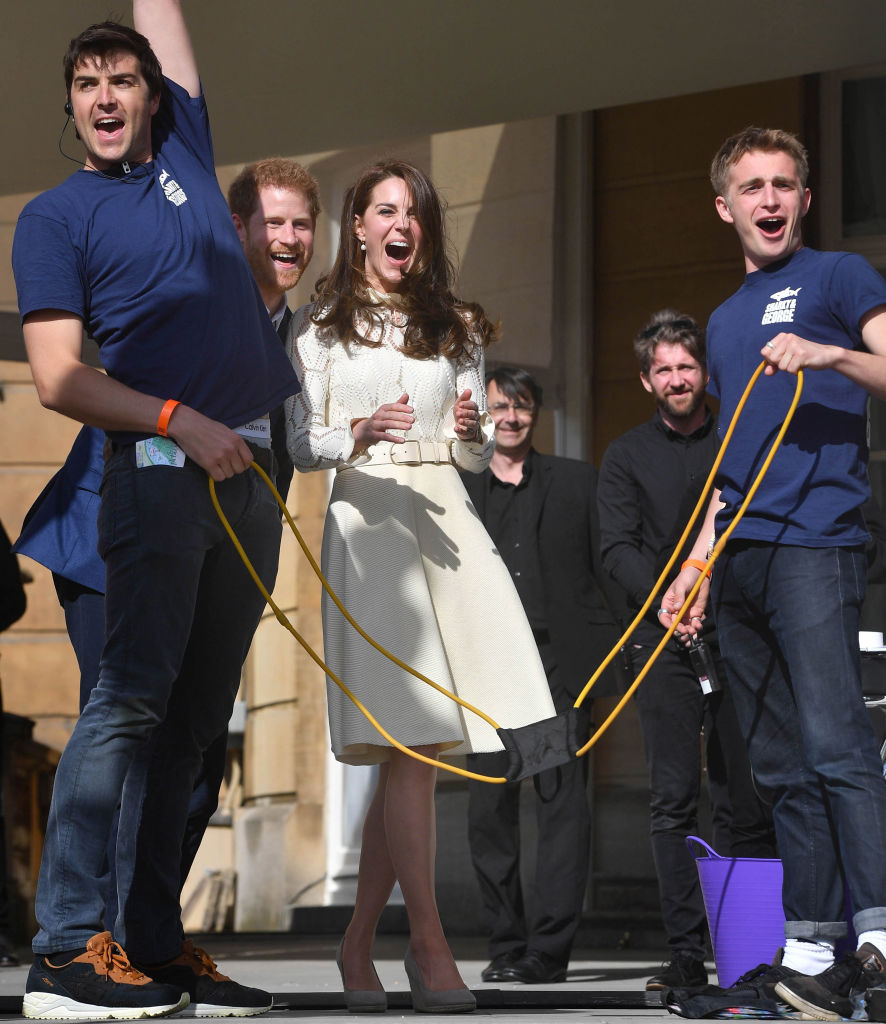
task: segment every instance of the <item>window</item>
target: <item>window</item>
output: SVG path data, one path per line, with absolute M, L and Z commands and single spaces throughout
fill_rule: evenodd
M 886 66 L 882 66 L 851 69 L 822 76 L 821 182 L 815 187 L 814 198 L 821 202 L 823 248 L 859 252 L 886 277 L 886 132 Z M 871 397 L 868 406 L 868 431 L 870 451 L 869 473 L 873 498 L 886 516 L 886 402 Z M 886 584 L 870 585 L 863 615 L 863 627 L 886 632 Z

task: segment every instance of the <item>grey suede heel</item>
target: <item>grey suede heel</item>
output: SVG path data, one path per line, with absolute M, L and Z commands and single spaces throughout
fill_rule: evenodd
M 410 946 L 405 955 L 404 963 L 411 992 L 414 1011 L 420 1013 L 466 1013 L 476 1010 L 476 999 L 468 988 L 435 991 L 427 988 L 424 983 Z
M 346 1008 L 351 1013 L 381 1013 L 386 1011 L 387 1007 L 386 993 L 383 989 L 377 990 L 351 990 L 346 987 L 342 962 L 343 938 L 340 943 L 336 953 L 336 962 L 342 981 Z

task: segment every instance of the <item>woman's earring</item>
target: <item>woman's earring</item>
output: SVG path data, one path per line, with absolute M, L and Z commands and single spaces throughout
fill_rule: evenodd
M 361 242 L 360 248 L 362 252 L 366 252 L 366 246 L 365 242 Z

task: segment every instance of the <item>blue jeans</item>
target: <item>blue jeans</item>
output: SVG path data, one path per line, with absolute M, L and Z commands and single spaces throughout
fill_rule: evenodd
M 114 937 L 126 946 L 133 959 L 153 963 L 174 958 L 182 948 L 179 903 L 181 849 L 190 800 L 204 751 L 226 727 L 240 681 L 240 671 L 265 602 L 239 558 L 211 504 L 206 473 L 189 460 L 184 467 L 135 468 L 134 445 L 116 446 L 105 466 L 99 522 L 99 548 L 106 565 L 107 632 L 98 681 L 79 719 L 58 766 L 36 899 L 36 913 L 40 928 L 32 946 L 38 954 L 82 947 L 93 934 L 103 930 L 102 870 L 117 803 L 120 811 L 116 857 L 119 915 Z M 280 521 L 275 502 L 256 472 L 247 471 L 216 486 L 220 504 L 267 588 L 273 587 L 279 551 Z M 140 877 L 153 879 L 151 885 L 131 885 L 138 855 Z M 256 460 L 270 465 L 270 453 L 255 450 Z
M 64 612 L 68 634 L 80 668 L 80 711 L 84 709 L 92 690 L 98 682 L 105 634 L 105 598 L 103 594 L 53 573 L 53 578 Z M 189 811 L 180 858 L 180 880 L 183 887 L 210 820 L 218 805 L 218 793 L 225 774 L 228 735 L 226 727 L 203 753 L 202 763 L 189 804 Z M 115 821 L 109 839 L 107 881 L 103 888 L 105 903 L 104 923 L 107 930 L 115 930 L 118 910 L 116 874 L 114 864 L 116 857 L 117 825 Z M 138 884 L 138 867 L 132 885 Z
M 873 729 L 863 704 L 858 649 L 858 615 L 865 588 L 865 559 L 861 548 L 805 548 L 742 541 L 730 543 L 714 568 L 712 593 L 720 641 L 734 700 L 757 780 L 773 794 L 773 814 L 784 871 L 783 897 L 786 938 L 839 938 L 846 933 L 843 874 L 853 903 L 855 932 L 886 926 L 886 790 Z

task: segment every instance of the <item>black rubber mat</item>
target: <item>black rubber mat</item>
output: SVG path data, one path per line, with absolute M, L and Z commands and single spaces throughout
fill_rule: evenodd
M 661 993 L 631 990 L 605 990 L 593 991 L 559 987 L 550 989 L 528 988 L 499 990 L 486 988 L 473 990 L 479 1010 L 570 1009 L 662 1009 Z M 345 1010 L 343 994 L 339 992 L 286 992 L 274 994 L 274 1011 Z M 412 1006 L 409 991 L 388 991 L 388 1010 L 409 1010 Z

